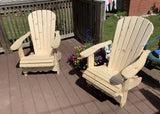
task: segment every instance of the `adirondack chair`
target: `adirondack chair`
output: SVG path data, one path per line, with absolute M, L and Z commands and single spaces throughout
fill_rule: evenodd
M 61 57 L 61 53 L 56 49 L 59 47 L 61 39 L 60 36 L 59 31 L 55 31 L 55 28 L 56 16 L 54 12 L 47 10 L 36 10 L 38 11 L 33 11 L 33 12 L 29 14 L 28 19 L 30 30 L 30 31 L 23 36 L 18 39 L 10 48 L 12 49 L 10 50 L 17 50 L 18 48 L 18 52 L 20 59 L 20 67 L 22 67 L 24 75 L 25 75 L 26 77 L 28 72 L 47 71 L 51 70 L 53 71 L 57 71 L 57 74 L 59 74 L 59 61 Z M 34 54 L 30 54 L 29 56 L 25 56 L 21 45 L 22 45 L 23 41 L 30 35 L 33 43 L 34 50 Z
M 150 22 L 146 19 L 139 17 L 134 16 L 132 17 L 128 16 L 128 17 L 123 18 L 118 21 L 114 39 L 112 46 L 111 56 L 110 57 L 108 65 L 96 66 L 94 66 L 94 52 L 100 48 L 101 48 L 107 45 L 109 45 L 113 42 L 111 40 L 95 45 L 80 53 L 82 57 L 88 57 L 88 67 L 83 73 L 82 77 L 84 77 L 89 86 L 91 84 L 116 100 L 120 105 L 122 107 L 125 105 L 127 98 L 128 91 L 136 86 L 141 82 L 142 78 L 137 76 L 136 75 L 144 65 L 147 57 L 150 52 L 149 50 L 145 50 L 145 52 L 143 49 L 153 31 L 153 26 L 151 22 Z

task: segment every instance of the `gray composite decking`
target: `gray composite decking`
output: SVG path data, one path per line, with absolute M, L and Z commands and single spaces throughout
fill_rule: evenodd
M 146 67 L 138 74 L 143 77 L 143 82 L 137 87 L 129 91 L 128 98 L 127 102 L 124 108 L 120 108 L 118 104 L 111 98 L 105 95 L 97 90 L 93 88 L 87 87 L 85 81 L 82 77 L 82 73 L 79 71 L 72 68 L 67 61 L 69 53 L 72 51 L 74 46 L 81 45 L 78 41 L 73 38 L 72 39 L 62 40 L 59 50 L 62 52 L 62 58 L 60 62 L 60 74 L 58 77 L 55 72 L 43 73 L 30 73 L 27 77 L 23 77 L 21 68 L 18 68 L 18 64 L 19 60 L 17 52 L 14 52 L 8 55 L 1 54 L 0 57 L 0 114 L 62 114 L 60 113 L 69 114 L 76 114 L 74 113 L 83 114 L 97 114 L 101 113 L 110 114 L 125 114 L 129 113 L 136 114 L 142 114 L 140 113 L 151 114 L 160 113 L 160 85 L 147 77 L 150 77 L 148 73 L 143 71 L 147 71 Z M 28 49 L 25 49 L 25 53 L 29 51 Z

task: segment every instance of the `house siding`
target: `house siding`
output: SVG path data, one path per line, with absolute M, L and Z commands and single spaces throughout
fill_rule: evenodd
M 155 12 L 159 10 L 160 10 L 160 0 L 130 0 L 129 11 L 128 15 L 131 16 L 135 16 L 145 14 L 147 14 L 150 9 L 151 9 Z

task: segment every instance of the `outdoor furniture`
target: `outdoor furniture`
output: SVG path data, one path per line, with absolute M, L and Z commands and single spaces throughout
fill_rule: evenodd
M 51 70 L 53 71 L 57 71 L 57 74 L 59 74 L 59 61 L 61 57 L 61 53 L 57 51 L 58 46 L 59 47 L 61 39 L 60 36 L 59 31 L 55 31 L 55 27 L 56 17 L 55 13 L 49 10 L 38 10 L 29 14 L 28 19 L 30 30 L 31 31 L 25 34 L 25 35 L 21 37 L 10 47 L 12 51 L 18 49 L 18 53 L 20 58 L 20 67 L 22 67 L 24 75 L 25 75 L 26 77 L 28 72 L 47 71 Z M 33 43 L 34 50 L 34 54 L 31 54 L 27 56 L 25 56 L 21 45 L 22 45 L 23 41 L 30 35 Z
M 108 95 L 114 98 L 120 105 L 122 107 L 125 105 L 127 98 L 128 91 L 136 86 L 141 82 L 142 78 L 137 76 L 136 75 L 144 65 L 146 61 L 147 57 L 150 52 L 149 50 L 143 50 L 144 47 L 153 31 L 153 26 L 151 22 L 141 17 L 131 16 L 133 17 L 125 17 L 119 20 L 118 22 L 112 47 L 111 55 L 109 61 L 108 66 L 104 65 L 100 66 L 94 66 L 94 52 L 100 48 L 101 48 L 107 45 L 109 45 L 113 42 L 111 40 L 96 45 L 80 53 L 82 57 L 88 57 L 88 68 L 84 71 L 83 76 L 86 80 L 89 85 L 91 84 L 97 88 L 101 90 Z
M 148 63 L 155 62 L 157 63 L 160 64 L 160 59 L 155 56 L 154 56 L 152 52 L 154 51 L 152 50 L 149 54 L 147 58 L 147 60 L 150 62 Z M 146 50 L 147 50 L 148 46 L 154 42 L 155 41 L 160 40 L 160 35 L 154 38 L 146 44 L 145 48 L 143 49 Z

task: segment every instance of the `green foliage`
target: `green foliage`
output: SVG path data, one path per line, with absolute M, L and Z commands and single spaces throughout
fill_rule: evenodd
M 153 39 L 155 37 L 159 35 L 160 35 L 160 15 L 156 15 L 158 16 L 150 16 L 146 18 L 148 19 L 153 23 L 154 29 L 153 33 L 150 38 L 149 41 Z M 153 50 L 158 48 L 158 42 L 159 42 L 157 39 L 156 41 L 149 45 L 148 49 Z
M 126 11 L 120 12 L 122 11 L 118 11 L 117 14 L 119 16 L 127 16 L 127 12 Z
M 116 29 L 117 22 L 119 19 L 112 14 L 107 13 L 106 15 L 110 17 L 106 17 L 108 18 L 104 21 L 104 28 L 103 37 L 103 41 L 106 41 L 114 38 L 115 29 Z

